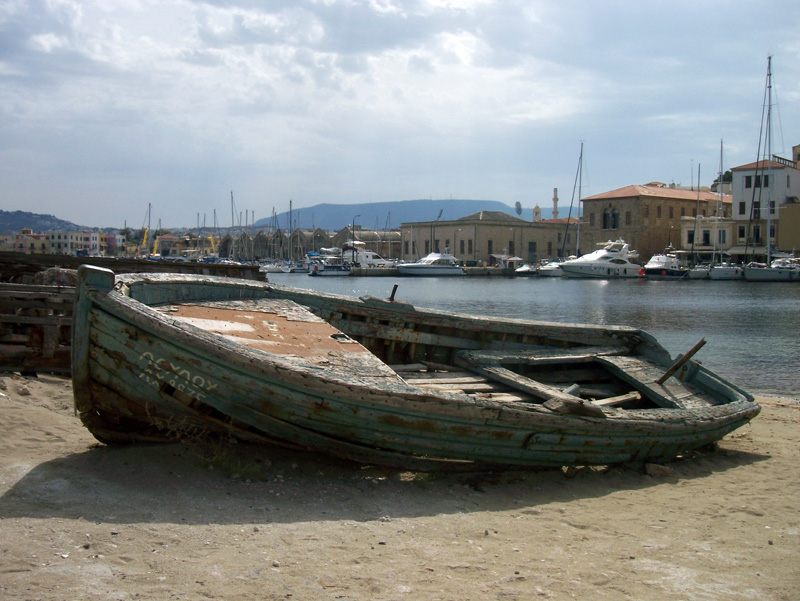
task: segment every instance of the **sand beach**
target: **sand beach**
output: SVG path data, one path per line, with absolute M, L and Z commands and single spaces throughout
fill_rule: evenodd
M 0 375 L 0 598 L 8 601 L 77 599 L 374 600 L 654 599 L 665 600 L 794 600 L 800 598 L 800 405 L 795 398 L 759 398 L 764 410 L 751 424 L 726 437 L 715 451 L 696 453 L 651 471 L 625 466 L 480 474 L 426 475 L 365 467 L 289 451 L 234 445 L 169 445 L 109 447 L 97 443 L 73 413 L 71 381 L 64 377 Z

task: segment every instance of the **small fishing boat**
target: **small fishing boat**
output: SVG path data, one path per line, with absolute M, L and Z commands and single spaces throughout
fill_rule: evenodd
M 413 263 L 398 263 L 397 268 L 400 275 L 415 276 L 460 276 L 465 275 L 465 271 L 456 258 L 452 254 L 434 252 Z
M 76 413 L 97 439 L 108 444 L 173 441 L 200 435 L 217 435 L 320 452 L 359 462 L 413 470 L 615 464 L 669 459 L 718 440 L 756 416 L 760 409 L 752 397 L 691 358 L 704 341 L 675 361 L 649 334 L 631 327 L 578 325 L 472 316 L 419 308 L 395 299 L 396 285 L 388 299 L 346 297 L 266 283 L 198 275 L 164 274 L 115 275 L 110 270 L 84 265 L 79 269 L 73 324 L 72 367 Z

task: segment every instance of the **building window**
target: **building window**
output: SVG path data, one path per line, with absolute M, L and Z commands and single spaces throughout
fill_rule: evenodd
M 536 259 L 537 247 L 537 243 L 534 241 L 530 241 L 528 244 L 528 259 L 530 260 L 534 260 Z
M 430 254 L 430 240 L 425 240 L 425 255 Z
M 644 218 L 648 218 L 649 216 L 649 207 L 648 205 L 644 205 L 643 208 L 643 216 Z
M 468 241 L 468 252 L 471 256 L 473 253 L 473 241 L 474 240 L 470 239 Z
M 603 218 L 602 229 L 610 229 L 611 227 L 611 215 L 609 210 L 605 209 L 603 213 Z
M 404 240 L 404 254 L 407 255 L 409 254 L 409 243 L 407 239 L 405 242 Z
M 547 254 L 548 257 L 552 257 L 552 241 L 548 241 Z
M 612 210 L 612 223 L 611 228 L 614 229 L 618 229 L 619 227 L 619 212 L 616 208 Z
M 776 235 L 776 228 L 775 224 L 770 224 L 770 239 L 775 239 Z
M 561 243 L 562 239 L 562 235 L 561 232 L 558 232 L 557 237 L 557 242 L 560 243 Z
M 662 208 L 660 205 L 656 207 L 656 217 L 657 219 L 661 219 L 662 215 Z
M 723 229 L 719 230 L 718 231 L 718 244 L 723 245 L 726 243 L 726 235 L 727 231 Z
M 632 215 L 631 211 L 626 211 L 625 216 L 625 225 L 628 226 L 632 225 Z
M 745 188 L 747 189 L 752 188 L 752 176 L 748 175 L 746 176 L 745 177 Z
M 754 200 L 752 210 L 753 208 L 753 215 L 756 217 L 760 217 L 761 212 L 760 214 L 761 209 L 760 205 L 760 201 L 755 201 Z
M 745 201 L 741 201 L 738 203 L 739 205 L 738 215 L 745 215 L 746 213 L 746 203 Z
M 685 207 L 682 207 L 681 210 L 681 217 L 685 217 Z
M 672 219 L 674 218 L 674 207 L 670 206 L 669 209 L 669 218 Z
M 465 242 L 463 239 L 459 241 L 459 247 L 460 245 L 459 253 L 462 255 L 466 254 L 465 253 Z
M 492 255 L 493 253 L 493 240 L 488 240 L 488 255 Z
M 692 245 L 690 244 L 694 244 L 695 231 L 693 230 L 687 230 L 687 244 Z
M 739 226 L 738 229 L 738 237 L 739 241 L 744 241 L 744 240 L 746 236 L 746 227 L 744 226 Z
M 702 245 L 704 246 L 708 246 L 712 243 L 711 242 L 710 230 L 702 230 Z
M 773 215 L 775 214 L 775 202 L 774 200 L 770 200 L 769 204 L 770 206 L 770 214 Z
M 508 252 L 510 256 L 513 256 L 515 253 L 515 247 L 514 242 L 512 239 L 510 242 L 509 240 Z

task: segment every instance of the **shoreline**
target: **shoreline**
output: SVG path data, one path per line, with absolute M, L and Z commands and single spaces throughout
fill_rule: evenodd
M 73 413 L 70 379 L 43 375 L 39 377 L 1 376 L 0 392 L 0 596 L 5 599 L 408 599 L 643 599 L 687 600 L 796 599 L 800 591 L 800 526 L 797 431 L 800 424 L 800 402 L 793 398 L 759 397 L 763 410 L 750 424 L 723 438 L 716 452 L 702 452 L 669 464 L 663 475 L 651 475 L 630 466 L 474 474 L 425 475 L 370 468 L 290 451 L 235 445 L 214 457 L 182 445 L 107 447 L 96 442 Z

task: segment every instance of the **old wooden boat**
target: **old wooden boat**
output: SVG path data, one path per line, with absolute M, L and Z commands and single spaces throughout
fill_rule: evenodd
M 713 442 L 752 419 L 761 410 L 752 397 L 687 356 L 675 363 L 652 337 L 636 328 L 549 323 L 464 315 L 418 308 L 395 299 L 353 298 L 256 282 L 206 276 L 154 274 L 115 275 L 109 270 L 85 266 L 79 271 L 73 330 L 73 380 L 76 410 L 95 438 L 107 443 L 172 440 L 200 432 L 312 450 L 360 462 L 417 470 L 450 468 L 553 466 L 651 461 L 669 458 Z

